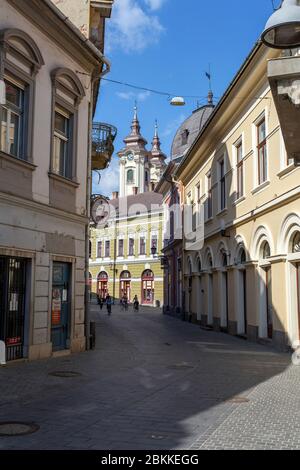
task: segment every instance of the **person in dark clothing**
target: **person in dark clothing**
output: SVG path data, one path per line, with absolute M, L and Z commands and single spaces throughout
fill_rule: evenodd
M 137 296 L 136 294 L 133 300 L 133 306 L 134 310 L 138 311 L 139 309 L 139 301 Z
M 99 301 L 98 301 L 100 309 L 101 311 L 103 309 L 103 305 L 104 301 L 103 303 L 103 298 L 99 296 Z
M 109 316 L 111 315 L 112 305 L 112 299 L 110 295 L 108 294 L 106 298 L 106 302 L 107 310 Z

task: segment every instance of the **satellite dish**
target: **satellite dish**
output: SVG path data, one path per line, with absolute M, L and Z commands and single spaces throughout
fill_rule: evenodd
M 173 97 L 170 102 L 171 105 L 174 106 L 185 106 L 185 101 L 183 97 Z

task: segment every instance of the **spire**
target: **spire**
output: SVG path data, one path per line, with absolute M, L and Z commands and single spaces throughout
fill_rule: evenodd
M 137 113 L 137 102 L 135 101 L 134 111 L 133 122 L 132 120 L 131 131 L 131 136 L 139 136 L 140 134 L 140 126 Z
M 166 155 L 162 152 L 161 148 L 161 144 L 158 133 L 158 124 L 156 119 L 155 124 L 155 131 L 153 141 L 152 140 L 151 158 L 156 158 L 164 160 L 166 159 Z
M 128 136 L 124 139 L 124 143 L 127 145 L 131 145 L 136 144 L 144 148 L 147 143 L 147 142 L 141 134 L 141 128 L 138 116 L 137 102 L 135 101 L 133 116 L 132 122 L 131 125 L 131 130 L 129 136 Z
M 157 153 L 160 154 L 161 152 L 161 143 L 158 134 L 158 124 L 156 119 L 155 121 L 155 130 L 154 137 L 152 143 L 152 148 L 151 153 L 154 154 L 154 153 L 157 154 Z

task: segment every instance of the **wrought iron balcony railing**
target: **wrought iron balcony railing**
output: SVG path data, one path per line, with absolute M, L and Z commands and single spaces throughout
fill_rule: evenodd
M 116 137 L 117 133 L 117 128 L 109 124 L 93 122 L 92 137 L 92 170 L 101 170 L 106 168 L 111 159 L 114 149 L 113 143 Z

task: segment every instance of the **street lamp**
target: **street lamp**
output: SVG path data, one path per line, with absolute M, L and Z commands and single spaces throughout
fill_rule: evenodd
M 173 106 L 185 106 L 185 101 L 183 97 L 174 97 L 170 100 L 170 104 Z
M 283 0 L 281 6 L 272 14 L 267 23 L 261 37 L 262 42 L 268 47 L 278 49 L 291 49 L 300 47 L 300 4 L 299 0 Z

